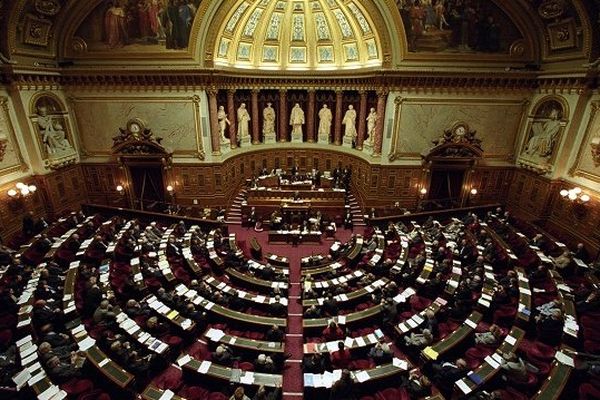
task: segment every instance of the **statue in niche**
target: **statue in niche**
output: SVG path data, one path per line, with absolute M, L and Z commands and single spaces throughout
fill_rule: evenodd
M 263 135 L 275 135 L 275 121 L 276 115 L 271 102 L 267 102 L 267 107 L 264 108 L 263 113 Z
M 371 108 L 368 117 L 366 118 L 367 124 L 367 133 L 369 141 L 371 142 L 374 140 L 376 123 L 377 123 L 378 117 L 377 113 L 375 108 Z
M 67 138 L 62 121 L 65 119 L 59 115 L 53 115 L 48 113 L 48 106 L 44 104 L 37 105 L 37 123 L 42 137 L 42 141 L 44 144 L 48 155 L 54 156 L 66 153 L 74 150 Z
M 249 136 L 249 122 L 251 118 L 246 107 L 245 103 L 242 103 L 237 111 L 237 119 L 238 127 L 237 132 L 238 138 L 243 138 Z
M 318 117 L 319 115 L 319 120 L 318 135 L 329 136 L 331 128 L 332 120 L 332 112 L 325 103 L 319 112 Z
M 528 141 L 524 151 L 526 155 L 537 156 L 543 158 L 549 158 L 553 153 L 554 147 L 561 130 L 561 123 L 560 119 L 562 110 L 556 107 L 552 107 L 544 112 L 544 110 L 536 116 L 537 120 L 532 123 Z
M 298 103 L 296 103 L 291 112 L 290 119 L 290 124 L 292 127 L 292 135 L 297 135 L 302 136 L 302 126 L 305 122 L 304 112 Z
M 345 126 L 345 130 L 344 137 L 355 139 L 357 135 L 356 126 L 356 111 L 352 105 L 349 105 L 341 124 Z
M 225 111 L 224 106 L 219 106 L 217 114 L 217 117 L 219 129 L 219 134 L 222 140 L 225 141 L 229 139 L 225 136 L 225 133 L 227 125 L 230 125 L 230 121 L 228 119 L 227 114 Z

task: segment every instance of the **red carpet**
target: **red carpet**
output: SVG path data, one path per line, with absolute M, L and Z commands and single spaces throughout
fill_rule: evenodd
M 290 263 L 290 283 L 287 326 L 288 326 L 284 350 L 292 356 L 286 361 L 286 368 L 283 373 L 283 400 L 295 400 L 303 398 L 303 375 L 301 365 L 303 353 L 303 309 L 300 297 L 301 290 L 300 279 L 300 264 L 301 258 L 314 254 L 321 254 L 325 255 L 329 253 L 329 249 L 333 241 L 323 240 L 321 244 L 299 244 L 296 248 L 286 244 L 269 244 L 267 231 L 259 232 L 236 225 L 229 225 L 229 233 L 236 233 L 237 241 L 248 243 L 252 237 L 256 237 L 262 248 L 263 255 L 270 253 L 287 257 Z M 350 239 L 352 231 L 338 228 L 336 238 L 344 243 Z M 243 246 L 246 255 L 250 256 L 247 246 Z M 359 228 L 358 232 L 362 233 L 362 229 Z

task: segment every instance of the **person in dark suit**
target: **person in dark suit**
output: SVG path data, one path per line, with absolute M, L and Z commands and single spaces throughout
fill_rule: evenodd
M 270 314 L 275 317 L 285 317 L 287 314 L 287 307 L 281 303 L 281 299 L 279 295 L 276 295 L 274 299 L 275 299 L 275 302 L 270 304 Z
M 320 353 L 314 353 L 303 358 L 302 369 L 304 373 L 311 373 L 320 374 L 325 371 L 325 361 L 323 357 Z
M 354 385 L 354 382 L 350 374 L 350 370 L 344 369 L 342 372 L 341 378 L 336 382 L 332 386 L 329 399 L 332 400 L 353 400 L 357 399 L 356 394 L 356 389 Z
M 33 213 L 34 212 L 30 211 L 23 217 L 22 222 L 22 232 L 24 236 L 29 237 L 33 235 L 34 233 L 35 226 L 35 222 L 33 217 Z
M 282 342 L 284 339 L 285 335 L 283 331 L 276 325 L 274 325 L 266 332 L 265 337 L 266 340 L 272 342 Z

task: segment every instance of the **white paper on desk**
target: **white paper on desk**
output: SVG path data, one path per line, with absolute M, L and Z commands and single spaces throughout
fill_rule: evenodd
M 24 344 L 32 341 L 32 337 L 31 335 L 27 335 L 19 340 L 15 343 L 17 347 L 21 347 Z
M 503 357 L 498 353 L 493 353 L 491 356 L 497 363 L 501 365 L 503 361 Z
M 42 367 L 39 361 L 27 367 L 27 369 L 30 373 L 31 374 L 35 373 L 35 371 L 42 369 Z
M 20 328 L 24 326 L 30 325 L 32 319 L 28 318 L 27 319 L 20 321 L 17 325 L 18 328 Z
M 261 303 L 265 302 L 266 298 L 266 296 L 262 295 L 257 295 L 255 296 L 254 297 L 254 301 L 257 302 Z
M 79 342 L 78 343 L 79 349 L 82 351 L 86 351 L 90 348 L 95 345 L 96 341 L 92 338 L 88 336 L 83 340 Z
M 365 382 L 366 381 L 370 379 L 370 376 L 368 372 L 363 370 L 362 371 L 355 373 L 355 377 L 359 383 Z
M 322 379 L 322 385 L 326 388 L 331 388 L 334 382 L 334 378 L 332 373 L 328 371 L 325 372 L 325 373 L 321 375 Z
M 21 358 L 21 364 L 22 366 L 26 366 L 28 365 L 38 358 L 37 352 L 36 354 L 35 352 L 24 358 Z
M 255 379 L 254 374 L 253 372 L 247 371 L 240 377 L 240 384 L 245 384 L 250 385 L 254 384 Z
M 177 365 L 181 367 L 185 365 L 189 362 L 191 361 L 191 357 L 187 354 L 186 355 L 177 360 Z
M 498 369 L 500 365 L 499 364 L 499 363 L 490 356 L 486 356 L 484 360 L 494 369 Z
M 465 394 L 469 394 L 472 390 L 465 382 L 462 378 L 461 380 L 456 381 L 456 384 L 459 389 Z
M 11 378 L 16 385 L 18 390 L 20 390 L 27 382 L 31 377 L 31 373 L 26 369 L 25 369 L 20 372 Z
M 43 392 L 38 395 L 38 399 L 41 400 L 48 400 L 59 392 L 60 388 L 58 386 L 52 385 L 51 385 Z
M 424 322 L 424 320 L 420 315 L 416 314 L 417 315 L 414 315 L 412 319 L 418 324 L 420 324 Z
M 59 392 L 55 394 L 55 395 L 50 398 L 50 400 L 61 400 L 65 399 L 68 395 L 64 390 L 59 390 Z
M 219 329 L 210 328 L 206 335 L 207 337 L 216 342 L 218 342 L 224 335 L 225 337 L 225 332 Z
M 337 323 L 340 324 L 344 325 L 346 322 L 346 316 L 344 315 L 342 315 L 337 317 Z
M 415 317 L 412 318 L 405 321 L 410 327 L 411 328 L 415 328 L 419 325 L 418 324 L 413 318 Z
M 481 298 L 478 301 L 478 303 L 487 308 L 491 307 L 490 306 L 490 302 Z
M 404 370 L 408 370 L 408 365 L 407 361 L 394 357 L 392 361 L 393 366 L 400 369 Z
M 110 362 L 110 359 L 108 358 L 106 358 L 104 359 L 98 363 L 98 366 L 101 368 Z
M 27 357 L 29 355 L 33 353 L 37 350 L 37 345 L 35 344 L 31 344 L 28 346 L 20 349 L 20 354 L 21 358 Z
M 469 319 L 466 319 L 465 322 L 465 324 L 473 329 L 476 329 L 477 325 L 475 322 Z
M 159 399 L 160 400 L 169 400 L 173 398 L 174 394 L 175 393 L 168 389 L 164 391 Z
M 31 378 L 27 382 L 29 386 L 33 386 L 34 385 L 42 379 L 46 377 L 46 373 L 42 369 L 41 371 Z
M 372 334 L 368 334 L 366 337 L 371 344 L 376 343 L 377 341 L 377 336 L 376 338 L 375 334 L 371 333 Z
M 202 361 L 197 371 L 202 374 L 206 374 L 208 371 L 212 363 L 209 361 Z
M 333 352 L 338 350 L 338 342 L 336 341 L 332 341 L 325 343 L 328 352 Z
M 531 290 L 527 288 L 519 288 L 520 292 L 526 295 L 530 295 L 531 297 Z
M 359 336 L 355 338 L 356 342 L 359 347 L 365 347 L 366 345 L 366 343 L 363 337 L 361 336 Z
M 574 368 L 574 360 L 561 351 L 557 351 L 555 354 L 555 359 L 559 362 L 566 365 L 571 367 Z
M 204 307 L 206 310 L 210 310 L 215 304 L 215 303 L 209 301 Z
M 507 335 L 505 338 L 505 340 L 508 344 L 513 345 L 516 343 L 516 338 L 510 335 Z
M 346 337 L 344 343 L 346 348 L 352 348 L 354 343 L 354 339 L 350 337 Z

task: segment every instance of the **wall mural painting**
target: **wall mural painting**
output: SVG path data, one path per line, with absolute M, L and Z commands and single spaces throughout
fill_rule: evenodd
M 483 53 L 508 53 L 513 43 L 523 37 L 516 26 L 504 12 L 492 0 L 395 0 L 401 15 L 406 33 L 410 52 Z
M 136 51 L 184 50 L 188 48 L 190 33 L 201 0 L 104 0 L 88 16 L 78 29 L 76 36 L 85 40 L 88 51 L 111 51 L 126 50 L 127 52 Z

